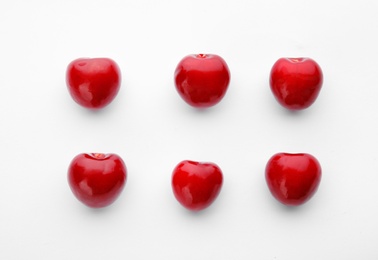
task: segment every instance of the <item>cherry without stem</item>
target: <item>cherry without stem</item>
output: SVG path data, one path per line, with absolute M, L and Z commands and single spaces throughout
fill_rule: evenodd
M 186 160 L 179 163 L 175 168 L 172 175 L 172 187 L 174 195 L 181 205 L 190 210 L 195 211 L 203 210 L 211 205 L 218 195 L 221 189 L 223 181 L 223 176 L 220 168 L 216 164 L 208 162 L 207 163 Z
M 105 207 L 113 203 L 118 197 L 122 191 L 126 183 L 127 171 L 126 166 L 121 157 L 115 154 L 89 153 L 84 153 L 76 156 L 70 164 L 68 171 L 68 182 L 71 189 L 76 198 L 84 204 L 90 207 L 97 208 Z
M 271 157 L 266 166 L 265 175 L 267 184 L 270 191 L 275 198 L 284 205 L 293 206 L 298 206 L 303 204 L 309 200 L 314 195 L 318 188 L 321 178 L 321 167 L 317 159 L 312 155 L 304 153 L 297 153 L 293 154 L 289 153 L 278 153 Z
M 67 68 L 66 77 L 66 81 L 69 92 L 74 101 L 80 105 L 86 108 L 95 110 L 103 108 L 111 103 L 114 99 L 119 91 L 121 82 L 121 73 L 117 64 L 112 60 L 108 58 L 81 58 L 71 62 Z
M 180 61 L 176 68 L 174 75 L 176 90 L 185 102 L 194 107 L 201 108 L 205 108 L 213 106 L 220 102 L 226 93 L 230 80 L 230 71 L 225 61 L 220 56 L 213 54 L 193 54 L 185 57 Z
M 270 85 L 272 93 L 278 102 L 284 107 L 290 110 L 302 110 L 311 106 L 317 98 L 321 89 L 323 82 L 323 74 L 319 65 L 313 60 L 309 58 L 281 58 L 276 61 L 271 70 L 270 77 Z

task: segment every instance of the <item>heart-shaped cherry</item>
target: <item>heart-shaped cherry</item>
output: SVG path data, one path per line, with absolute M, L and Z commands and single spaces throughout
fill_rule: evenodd
M 270 75 L 270 87 L 277 101 L 284 107 L 291 110 L 301 110 L 307 108 L 313 104 L 318 96 L 322 86 L 323 80 L 323 75 L 320 66 L 313 60 L 309 58 L 280 58 L 272 67 Z
M 179 94 L 184 100 L 186 102 L 193 107 L 202 108 L 210 107 L 216 105 L 224 96 L 227 90 L 230 80 L 230 73 L 227 64 L 220 56 L 213 54 L 195 54 L 184 57 L 178 64 L 174 75 L 176 88 Z
M 68 183 L 73 193 L 79 201 L 90 207 L 97 208 L 108 206 L 116 200 L 125 186 L 127 174 L 126 166 L 121 157 L 115 154 L 88 153 L 84 153 L 76 156 L 71 163 L 68 170 Z
M 66 74 L 66 81 L 69 92 L 75 102 L 76 102 L 82 106 L 91 109 L 100 109 L 108 105 L 116 96 L 120 88 L 121 78 L 121 73 L 117 64 L 112 60 L 108 58 L 81 58 L 71 62 L 68 66 Z
M 267 164 L 265 174 L 266 180 L 271 193 L 278 201 L 285 205 L 296 206 L 300 205 L 308 201 L 315 193 L 319 185 L 321 178 L 321 167 L 317 159 L 312 155 L 304 153 L 298 153 L 294 154 L 288 153 L 277 153 L 271 157 Z
M 186 208 L 193 211 L 199 211 L 204 209 L 211 205 L 218 195 L 221 189 L 223 181 L 223 176 L 220 168 L 216 164 L 207 162 L 198 162 L 186 160 L 179 163 L 174 169 L 172 177 L 172 184 L 173 192 L 177 200 Z

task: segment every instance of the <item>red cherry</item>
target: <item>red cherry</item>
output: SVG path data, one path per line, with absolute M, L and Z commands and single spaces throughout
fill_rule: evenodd
M 118 65 L 113 60 L 106 58 L 95 58 L 91 59 L 87 58 L 83 58 L 72 61 L 68 66 L 66 76 L 66 81 L 69 92 L 74 100 L 76 102 L 82 106 L 91 109 L 100 109 L 108 105 L 116 96 L 120 88 L 121 74 Z
M 273 156 L 267 163 L 265 175 L 268 186 L 273 196 L 283 204 L 293 206 L 298 206 L 308 201 L 315 193 L 319 185 L 321 178 L 321 166 L 315 157 L 309 154 L 301 153 L 297 154 L 279 153 Z
M 173 192 L 177 200 L 186 208 L 190 210 L 197 211 L 202 210 L 211 205 L 218 195 L 221 189 L 223 181 L 223 176 L 220 168 L 215 163 L 204 163 L 186 160 L 179 163 L 174 169 L 172 177 L 172 184 Z
M 126 167 L 120 156 L 114 154 L 89 153 L 91 154 L 79 154 L 73 159 L 69 167 L 68 174 L 68 179 L 69 185 L 73 193 L 79 201 L 90 207 L 97 208 L 108 206 L 116 200 L 125 186 L 127 173 Z
M 212 54 L 200 54 L 196 55 L 189 55 L 183 58 L 178 64 L 174 75 L 176 88 L 181 97 L 191 106 L 199 108 L 204 108 L 216 105 L 224 96 L 227 90 L 230 80 L 230 73 L 227 64 L 220 56 Z
M 323 81 L 323 75 L 320 66 L 313 60 L 309 58 L 280 58 L 272 67 L 270 75 L 270 86 L 273 93 L 278 102 L 284 107 L 291 110 L 300 110 L 305 109 L 314 103 L 321 89 Z

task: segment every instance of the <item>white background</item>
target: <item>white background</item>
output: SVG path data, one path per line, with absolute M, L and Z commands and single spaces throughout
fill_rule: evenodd
M 378 136 L 377 132 L 378 108 L 378 2 L 374 0 L 349 1 L 215 0 L 154 0 L 22 1 L 0 1 L 0 259 L 219 259 L 276 259 L 281 260 L 378 259 Z M 68 186 L 66 178 L 68 165 L 73 157 L 82 152 L 118 153 L 124 160 L 128 169 L 127 185 L 119 198 L 111 207 L 99 210 L 89 209 L 75 199 Z M 205 111 L 199 111 L 190 107 L 180 99 L 173 85 L 173 73 L 180 59 L 190 53 L 216 53 L 225 59 L 231 71 L 231 83 L 224 99 L 216 106 Z M 307 152 L 317 157 L 323 167 L 323 178 L 317 193 L 307 204 L 297 208 L 287 208 L 275 201 L 267 189 L 264 177 L 265 163 L 276 152 Z M 77 105 L 68 94 L 65 83 L 65 71 L 69 62 L 80 57 L 108 57 L 114 59 L 121 68 L 123 80 L 120 92 L 111 105 L 99 112 L 91 112 Z M 268 83 L 270 68 L 279 57 L 302 57 L 314 58 L 324 70 L 324 84 L 317 101 L 309 109 L 296 113 L 288 112 L 277 103 L 271 94 Z M 183 159 L 215 162 L 223 169 L 224 185 L 218 198 L 210 208 L 197 214 L 185 210 L 174 198 L 170 184 L 172 169 Z

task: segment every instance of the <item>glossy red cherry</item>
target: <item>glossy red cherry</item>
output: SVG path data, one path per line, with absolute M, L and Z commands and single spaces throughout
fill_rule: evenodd
M 174 75 L 176 88 L 180 96 L 191 106 L 199 108 L 204 108 L 213 106 L 220 102 L 226 93 L 230 80 L 230 74 L 229 69 L 225 61 L 220 56 L 212 54 L 194 54 L 184 57 L 178 64 Z
M 68 174 L 68 183 L 73 193 L 79 201 L 90 207 L 97 208 L 108 206 L 116 200 L 125 186 L 127 174 L 127 169 L 121 157 L 115 154 L 88 153 L 84 153 L 76 156 L 72 161 L 69 167 Z
M 291 110 L 299 110 L 306 109 L 314 103 L 321 89 L 323 81 L 323 75 L 320 66 L 313 60 L 309 58 L 280 58 L 272 67 L 270 75 L 270 87 L 277 101 L 284 107 Z
M 108 105 L 116 96 L 120 88 L 121 79 L 121 75 L 119 67 L 113 60 L 106 58 L 83 58 L 72 61 L 68 66 L 66 76 L 66 81 L 69 92 L 75 102 L 76 102 L 82 106 L 91 109 L 100 109 Z
M 204 163 L 186 160 L 179 163 L 174 169 L 172 177 L 172 186 L 174 195 L 181 205 L 190 210 L 195 211 L 203 210 L 204 209 L 211 205 L 218 195 L 221 189 L 223 181 L 223 176 L 220 168 L 215 163 Z
M 317 159 L 313 155 L 302 153 L 295 154 L 283 153 L 278 153 L 271 157 L 267 164 L 265 175 L 268 186 L 273 196 L 280 202 L 285 205 L 296 206 L 300 205 L 306 202 L 314 195 L 319 185 L 321 178 L 321 167 Z

